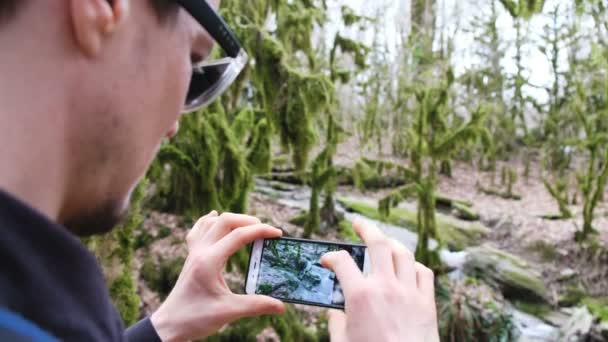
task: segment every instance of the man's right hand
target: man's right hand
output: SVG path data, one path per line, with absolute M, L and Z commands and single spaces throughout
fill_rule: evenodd
M 439 340 L 434 292 L 434 276 L 432 271 L 421 264 L 416 262 L 412 253 L 400 243 L 387 237 L 376 227 L 357 220 L 352 225 L 367 246 L 371 263 L 371 272 L 366 278 L 361 272 L 350 255 L 345 251 L 327 253 L 320 261 L 324 266 L 334 271 L 342 286 L 346 300 L 345 312 L 334 310 L 329 313 L 329 330 L 332 341 L 338 342 L 369 341 L 422 342 L 430 341 L 435 342 Z

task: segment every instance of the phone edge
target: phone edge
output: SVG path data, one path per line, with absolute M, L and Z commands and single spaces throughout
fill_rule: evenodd
M 249 280 L 249 273 L 251 265 L 252 254 L 255 241 L 251 243 L 249 249 L 249 255 L 247 267 L 247 271 L 245 274 L 245 280 L 243 288 L 243 293 L 249 295 L 247 292 L 247 284 Z
M 353 243 L 321 240 L 315 240 L 298 238 L 288 237 L 281 237 L 273 239 L 261 239 L 264 240 L 287 240 L 303 242 L 312 242 L 324 244 L 341 245 L 351 246 L 362 247 L 366 248 L 366 259 L 369 257 L 367 247 L 366 245 Z M 344 310 L 346 308 L 343 306 L 336 305 L 317 303 L 313 302 L 301 301 L 280 298 L 269 296 L 270 297 L 276 299 L 286 303 L 307 305 L 312 306 L 334 309 Z M 243 292 L 249 295 L 247 292 L 247 284 L 249 280 L 249 273 L 251 265 L 251 260 L 253 256 L 253 249 L 255 241 L 250 244 L 249 251 L 249 255 L 247 271 L 245 277 L 245 283 L 243 288 Z

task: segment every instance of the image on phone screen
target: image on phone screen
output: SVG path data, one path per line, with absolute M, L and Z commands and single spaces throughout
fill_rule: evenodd
M 280 299 L 298 302 L 305 302 L 331 306 L 344 306 L 344 298 L 342 289 L 334 273 L 321 265 L 319 261 L 324 254 L 331 251 L 344 250 L 350 253 L 358 267 L 363 271 L 365 255 L 365 247 L 361 246 L 308 242 L 284 239 L 264 240 L 260 264 L 260 270 L 255 291 L 258 294 L 268 295 Z

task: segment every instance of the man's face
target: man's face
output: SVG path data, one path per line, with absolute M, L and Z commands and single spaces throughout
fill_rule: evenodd
M 199 24 L 182 9 L 176 5 L 172 14 L 167 18 L 159 18 L 149 2 L 131 0 L 128 17 L 103 41 L 98 57 L 77 59 L 73 67 L 78 70 L 70 75 L 69 90 L 73 95 L 69 108 L 70 116 L 67 142 L 76 161 L 71 167 L 72 175 L 78 175 L 70 184 L 69 203 L 60 215 L 59 220 L 73 232 L 82 235 L 104 232 L 112 228 L 124 215 L 127 209 L 131 192 L 152 161 L 163 138 L 169 138 L 177 132 L 177 123 L 186 95 L 191 73 L 192 62 L 197 62 L 208 55 L 213 45 L 213 41 Z M 212 6 L 217 7 L 220 0 L 210 0 Z

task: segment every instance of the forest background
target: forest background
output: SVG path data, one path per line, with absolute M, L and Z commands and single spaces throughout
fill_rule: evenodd
M 435 270 L 441 338 L 446 341 L 507 341 L 608 340 L 608 207 L 605 194 L 608 168 L 608 1 L 604 0 L 422 0 L 400 1 L 276 0 L 223 0 L 221 11 L 251 56 L 251 63 L 227 93 L 209 108 L 183 116 L 178 137 L 164 143 L 150 171 L 134 193 L 131 214 L 121 227 L 109 235 L 85 241 L 100 259 L 112 297 L 127 325 L 152 312 L 172 288 L 186 255 L 184 237 L 196 218 L 212 210 L 249 213 L 285 230 L 285 235 L 329 240 L 358 241 L 349 223 L 356 217 L 364 217 L 413 250 L 418 260 Z M 243 320 L 221 330 L 211 341 L 327 341 L 325 311 L 305 306 L 290 306 L 286 316 Z M 231 259 L 225 276 L 233 291 L 241 291 L 249 253 L 245 249 Z

